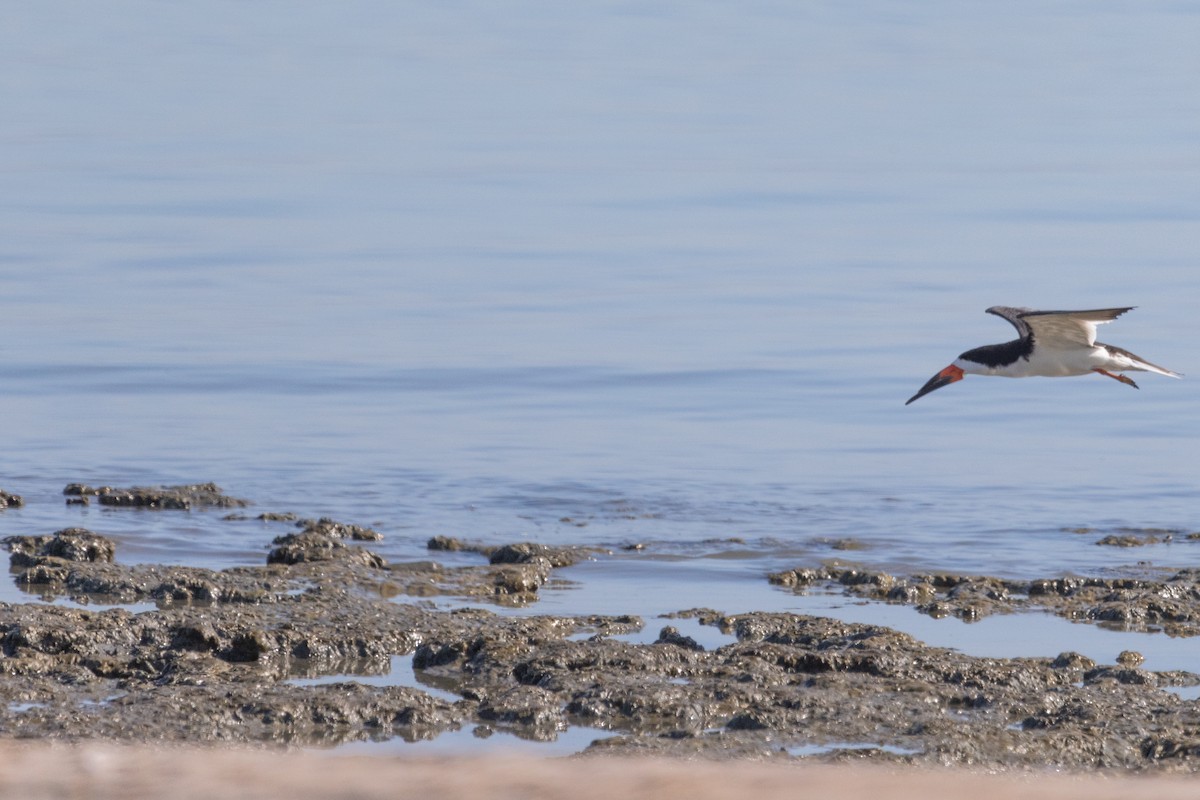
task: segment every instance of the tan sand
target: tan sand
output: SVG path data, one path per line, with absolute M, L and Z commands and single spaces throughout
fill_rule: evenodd
M 709 800 L 787 798 L 870 798 L 874 800 L 1008 800 L 1127 800 L 1140 797 L 1167 800 L 1200 798 L 1200 778 L 1042 774 L 990 775 L 962 771 L 892 770 L 874 767 L 608 759 L 536 759 L 498 756 L 438 759 L 379 758 L 219 749 L 200 750 L 87 744 L 74 746 L 10 741 L 0 743 L 0 799 L 85 798 L 100 800 L 194 800 L 222 798 L 368 800 L 378 798 L 537 800 Z

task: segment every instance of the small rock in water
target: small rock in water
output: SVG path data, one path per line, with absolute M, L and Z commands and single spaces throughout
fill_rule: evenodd
M 224 495 L 219 487 L 212 483 L 154 487 L 134 487 L 127 489 L 112 489 L 100 492 L 98 498 L 101 505 L 112 506 L 127 506 L 158 509 L 189 509 L 193 507 L 243 507 L 249 505 L 248 501 Z
M 94 488 L 82 483 L 71 483 L 64 488 L 63 494 L 69 497 L 79 497 L 96 496 L 101 505 L 113 507 L 136 507 L 140 508 L 186 510 L 196 507 L 217 507 L 224 508 L 249 506 L 249 501 L 225 495 L 215 483 L 208 483 L 153 487 L 114 488 L 109 486 Z
M 1144 663 L 1145 658 L 1142 654 L 1131 650 L 1125 650 L 1118 655 L 1116 660 L 1118 664 L 1127 667 L 1137 667 Z
M 49 536 L 13 536 L 3 540 L 11 554 L 11 564 L 15 567 L 24 567 L 45 564 L 48 558 L 76 562 L 113 562 L 115 548 L 111 540 L 83 528 L 64 528 Z

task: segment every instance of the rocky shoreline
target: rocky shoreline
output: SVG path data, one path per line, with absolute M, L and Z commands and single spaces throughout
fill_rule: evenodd
M 484 547 L 440 536 L 430 541 L 430 560 L 390 564 L 369 549 L 378 532 L 330 520 L 293 520 L 287 515 L 263 515 L 272 524 L 295 527 L 275 538 L 265 564 L 223 570 L 115 563 L 115 542 L 82 528 L 7 539 L 13 580 L 46 598 L 73 598 L 75 604 L 0 604 L 0 735 L 8 738 L 180 743 L 239 743 L 270 747 L 325 746 L 398 737 L 414 742 L 455 730 L 506 731 L 533 741 L 553 741 L 570 727 L 585 726 L 596 733 L 585 754 L 645 754 L 712 759 L 802 760 L 1016 770 L 1200 771 L 1200 701 L 1170 689 L 1200 685 L 1197 673 L 1145 671 L 1135 652 L 1105 665 L 1068 651 L 1053 658 L 978 658 L 926 644 L 892 629 L 803 615 L 771 613 L 728 614 L 719 609 L 679 609 L 674 616 L 719 629 L 736 640 L 709 650 L 667 621 L 625 616 L 513 616 L 477 606 L 437 611 L 425 599 L 442 595 L 499 605 L 533 603 L 554 570 L 597 555 L 593 550 L 528 543 Z M 800 589 L 831 584 L 877 600 L 914 604 L 928 613 L 970 615 L 1043 607 L 1072 618 L 1165 629 L 1173 635 L 1195 635 L 1200 614 L 1199 570 L 1131 581 L 1054 577 L 1021 582 L 969 576 L 894 576 L 845 566 L 781 572 L 770 579 Z M 114 505 L 154 509 L 245 506 L 207 483 L 193 486 L 122 490 L 69 486 L 70 498 L 111 497 Z M 384 673 L 397 655 L 410 655 L 419 685 L 368 685 L 348 679 L 310 685 L 295 678 Z M 435 560 L 447 549 L 477 553 L 478 565 L 449 567 Z M 662 628 L 656 640 L 639 645 L 620 637 L 649 625 Z M 97 602 L 134 608 L 88 608 Z

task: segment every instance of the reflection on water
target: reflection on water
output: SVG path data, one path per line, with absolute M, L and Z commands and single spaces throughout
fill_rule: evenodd
M 309 671 L 302 663 L 293 662 L 289 665 L 298 676 L 287 681 L 298 686 L 314 686 L 345 682 L 351 682 L 372 686 L 402 686 L 417 689 L 451 703 L 458 701 L 462 698 L 452 691 L 452 687 L 440 685 L 441 681 L 434 676 L 419 674 L 414 670 L 412 654 L 392 656 L 386 663 L 366 662 L 343 665 L 344 669 L 338 672 L 307 675 Z

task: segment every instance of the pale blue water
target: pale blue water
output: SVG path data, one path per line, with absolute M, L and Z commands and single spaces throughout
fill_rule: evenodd
M 1200 540 L 1121 550 L 1093 544 L 1121 527 L 1197 530 L 1198 381 L 1144 376 L 1139 392 L 1102 378 L 1011 381 L 973 377 L 904 408 L 903 401 L 965 348 L 1011 338 L 1008 325 L 981 312 L 992 304 L 1074 308 L 1139 305 L 1101 337 L 1178 371 L 1195 374 L 1195 301 L 1200 285 L 1200 13 L 1171 3 L 866 4 L 516 3 L 173 4 L 152 2 L 28 5 L 9 11 L 0 32 L 0 409 L 0 487 L 26 496 L 27 508 L 0 513 L 0 536 L 83 525 L 119 539 L 119 559 L 223 566 L 259 562 L 278 527 L 222 521 L 217 511 L 177 515 L 64 508 L 59 492 L 69 480 L 122 485 L 213 480 L 257 507 L 376 525 L 388 559 L 423 558 L 429 535 L 615 546 L 644 541 L 647 551 L 576 569 L 579 588 L 548 593 L 546 611 L 622 610 L 647 615 L 690 606 L 799 608 L 804 601 L 765 586 L 765 571 L 838 557 L 896 571 L 933 568 L 1015 576 L 1116 573 L 1200 563 Z M 867 606 L 864 612 L 932 639 L 957 640 L 965 625 Z M 1030 624 L 1022 636 L 1050 655 L 1071 647 L 1069 631 Z M 1112 661 L 1125 639 L 1093 640 L 1074 647 Z M 829 542 L 848 536 L 867 549 L 835 552 Z M 1164 644 L 1159 664 L 1179 665 L 1178 644 Z

